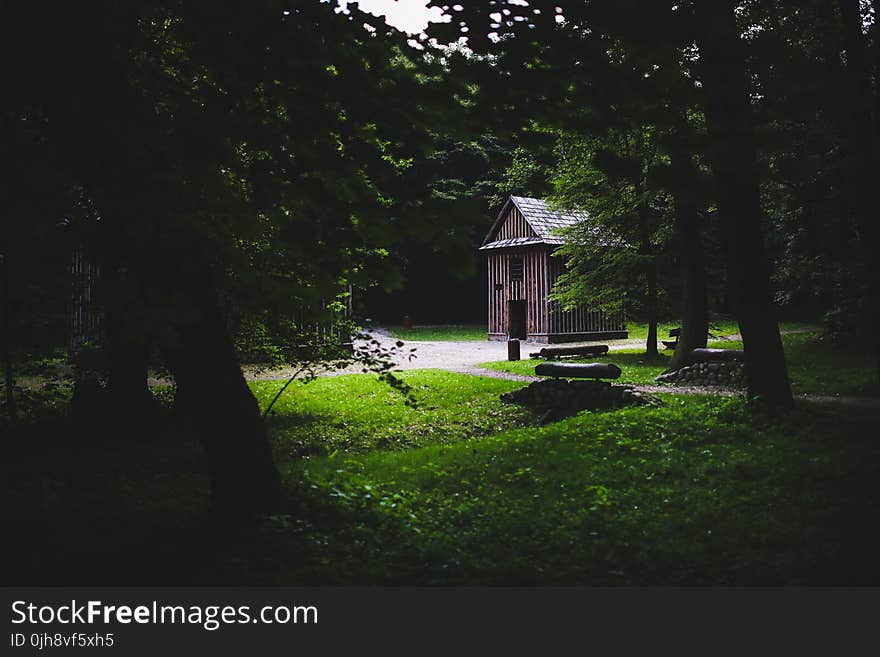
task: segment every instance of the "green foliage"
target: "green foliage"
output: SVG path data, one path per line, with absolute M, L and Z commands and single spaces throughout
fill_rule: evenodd
M 13 378 L 12 393 L 18 421 L 26 425 L 31 425 L 37 423 L 58 421 L 66 416 L 73 389 L 73 369 L 61 353 L 57 352 L 45 357 L 35 357 L 25 361 L 12 370 Z M 0 427 L 12 426 L 9 410 L 7 405 L 6 383 L 5 378 L 0 383 Z
M 30 425 L 35 423 L 56 421 L 67 416 L 68 408 L 72 393 L 72 387 L 69 381 L 46 380 L 37 385 L 13 385 L 12 390 L 15 405 L 17 422 Z M 0 382 L 0 428 L 11 426 L 9 410 L 7 405 L 6 384 Z
M 437 225 L 413 208 L 414 186 L 407 177 L 415 159 L 433 149 L 432 112 L 455 103 L 434 95 L 439 67 L 422 60 L 403 34 L 383 28 L 371 35 L 362 25 L 382 23 L 353 7 L 349 16 L 337 14 L 329 3 L 297 1 L 284 11 L 273 1 L 209 11 L 199 6 L 98 5 L 65 10 L 36 33 L 32 10 L 21 5 L 8 19 L 22 28 L 2 45 L 7 55 L 25 44 L 44 53 L 16 70 L 2 117 L 3 135 L 13 147 L 8 158 L 53 184 L 41 192 L 52 203 L 34 203 L 30 184 L 12 188 L 21 250 L 37 254 L 65 224 L 62 267 L 69 262 L 69 249 L 81 247 L 102 272 L 97 309 L 117 311 L 137 341 L 168 344 L 177 339 L 169 325 L 184 321 L 194 313 L 190 285 L 205 288 L 204 276 L 218 290 L 233 331 L 240 326 L 239 346 L 270 362 L 289 358 L 287 345 L 302 343 L 328 307 L 349 286 L 388 284 L 397 276 L 388 248 L 422 226 Z
M 603 134 L 583 135 L 557 131 L 555 149 L 556 161 L 549 173 L 554 189 L 551 198 L 552 204 L 563 209 L 574 208 L 586 211 L 590 218 L 560 231 L 567 241 L 554 252 L 565 259 L 566 269 L 554 286 L 550 297 L 567 309 L 582 305 L 599 308 L 607 312 L 645 313 L 646 309 L 657 302 L 657 291 L 648 289 L 647 272 L 658 269 L 660 255 L 670 239 L 671 203 L 668 194 L 654 179 L 654 170 L 659 166 L 661 156 L 653 132 L 642 125 L 631 129 L 611 130 Z
M 43 5 L 10 4 L 0 46 L 6 67 L 1 235 L 14 309 L 6 350 L 40 348 L 63 341 L 71 249 L 81 249 L 102 268 L 96 304 L 123 317 L 123 335 L 173 350 L 204 297 L 217 291 L 240 348 L 271 365 L 293 365 L 306 381 L 318 357 L 359 362 L 381 380 L 357 375 L 315 381 L 254 383 L 294 502 L 289 513 L 267 517 L 257 533 L 222 524 L 208 532 L 204 455 L 192 439 L 193 430 L 163 416 L 153 436 L 139 424 L 112 436 L 70 436 L 64 405 L 70 394 L 70 372 L 22 372 L 15 391 L 25 421 L 4 428 L 10 562 L 27 574 L 85 578 L 121 556 L 144 569 L 132 575 L 153 582 L 410 584 L 876 584 L 878 535 L 876 410 L 800 404 L 789 414 L 768 414 L 742 400 L 666 396 L 667 407 L 588 413 L 540 429 L 518 408 L 501 405 L 497 395 L 520 384 L 432 372 L 397 374 L 377 342 L 352 355 L 330 355 L 316 326 L 327 326 L 349 285 L 394 287 L 403 268 L 427 251 L 453 259 L 471 273 L 483 207 L 503 187 L 544 196 L 551 183 L 557 207 L 586 207 L 593 217 L 562 251 L 571 266 L 555 298 L 565 305 L 591 304 L 655 315 L 651 272 L 659 271 L 661 293 L 674 287 L 663 269 L 673 253 L 670 198 L 692 200 L 714 240 L 713 190 L 706 190 L 703 91 L 716 81 L 692 45 L 705 31 L 692 10 L 710 4 L 562 1 L 536 13 L 532 3 L 503 0 L 452 7 L 457 20 L 431 28 L 442 44 L 467 31 L 469 47 L 430 52 L 428 57 L 408 46 L 406 37 L 354 8 L 338 16 L 331 2 L 145 5 L 141 3 L 65 3 L 47 19 Z M 734 41 L 741 36 L 751 89 L 739 120 L 747 128 L 754 113 L 760 178 L 778 304 L 824 317 L 837 335 L 856 327 L 875 245 L 865 246 L 858 199 L 871 166 L 852 166 L 872 130 L 854 130 L 856 44 L 848 44 L 835 3 L 739 3 Z M 874 392 L 864 346 L 814 335 L 783 336 L 795 391 L 828 394 Z M 664 353 L 655 360 L 621 351 L 622 382 L 647 383 L 666 365 Z M 866 16 L 865 46 L 877 50 L 877 16 Z M 531 362 L 487 364 L 507 371 L 525 371 Z M 718 279 L 718 250 L 708 249 L 710 275 Z M 876 62 L 865 67 L 863 84 L 876 86 Z M 683 153 L 693 175 L 672 169 Z M 173 390 L 154 393 L 167 406 Z
M 246 318 L 241 323 L 234 337 L 236 350 L 243 362 L 249 363 L 258 362 L 273 366 L 280 366 L 286 364 L 282 347 L 278 344 L 278 340 L 273 338 L 265 324 L 253 318 Z
M 433 134 L 434 142 L 429 155 L 419 158 L 405 179 L 409 215 L 418 217 L 418 221 L 403 225 L 406 241 L 398 248 L 401 259 L 406 263 L 429 254 L 443 254 L 444 264 L 456 278 L 473 277 L 477 270 L 479 259 L 473 248 L 482 238 L 487 226 L 487 208 L 498 201 L 493 195 L 500 172 L 509 155 L 507 142 L 491 134 L 481 134 L 466 140 L 456 140 L 445 134 Z M 453 135 L 458 129 L 457 121 L 463 120 L 463 114 L 453 113 L 444 118 L 452 123 L 442 126 Z
M 548 177 L 552 169 L 550 163 L 541 161 L 541 159 L 552 159 L 552 153 L 542 158 L 541 148 L 533 145 L 530 149 L 520 146 L 514 148 L 508 165 L 503 174 L 503 178 L 496 184 L 497 192 L 493 200 L 493 205 L 500 208 L 510 195 L 522 195 L 543 198 L 552 190 Z

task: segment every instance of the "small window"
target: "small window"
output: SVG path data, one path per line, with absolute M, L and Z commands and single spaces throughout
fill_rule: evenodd
M 523 281 L 523 261 L 521 258 L 517 258 L 510 261 L 510 277 L 512 281 Z

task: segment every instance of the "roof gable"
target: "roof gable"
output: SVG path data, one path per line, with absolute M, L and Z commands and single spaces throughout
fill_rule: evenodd
M 483 242 L 481 249 L 494 248 L 501 248 L 505 246 L 513 246 L 514 244 L 501 244 L 510 240 L 495 241 L 501 227 L 508 215 L 512 204 L 519 211 L 536 236 L 528 242 L 532 243 L 558 245 L 563 243 L 563 238 L 553 234 L 555 230 L 572 225 L 588 218 L 587 213 L 581 211 L 565 212 L 549 211 L 545 200 L 526 197 L 510 196 Z

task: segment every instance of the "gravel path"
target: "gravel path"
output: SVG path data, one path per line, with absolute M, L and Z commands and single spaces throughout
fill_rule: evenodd
M 403 355 L 395 360 L 397 370 L 437 369 L 478 376 L 525 382 L 539 381 L 544 377 L 515 374 L 478 367 L 481 362 L 507 360 L 507 346 L 505 342 L 476 341 L 406 341 L 404 349 L 416 348 L 414 359 L 408 359 Z M 743 394 L 739 389 L 660 385 L 636 385 L 636 390 L 652 393 L 665 392 L 680 394 L 705 394 L 731 396 Z M 842 403 L 860 407 L 880 409 L 880 398 L 832 395 L 799 394 L 796 398 L 818 403 Z M 245 376 L 252 380 L 271 380 L 286 379 L 294 374 L 294 370 L 258 371 L 245 366 Z M 642 347 L 645 343 L 641 338 L 600 342 L 609 346 L 609 351 Z M 387 348 L 394 345 L 398 341 L 381 328 L 375 328 L 370 335 Z M 345 369 L 319 372 L 319 376 L 333 376 L 361 372 L 360 366 L 353 366 Z M 522 342 L 522 358 L 528 358 L 529 352 L 538 350 L 541 345 Z M 804 333 L 814 331 L 811 327 L 784 331 L 788 333 Z M 731 335 L 720 339 L 738 340 L 741 336 Z M 586 342 L 567 345 L 592 344 Z
M 395 359 L 395 367 L 399 370 L 438 369 L 487 377 L 521 381 L 537 381 L 540 377 L 519 375 L 476 367 L 480 363 L 507 359 L 507 342 L 473 341 L 420 341 L 406 340 L 404 349 L 416 348 L 415 357 L 410 360 L 404 355 Z M 245 366 L 245 375 L 250 380 L 270 380 L 290 378 L 296 371 L 292 369 L 261 371 Z M 602 341 L 609 346 L 610 351 L 638 347 L 644 344 L 644 340 L 637 339 Z M 372 337 L 380 342 L 383 347 L 390 348 L 397 342 L 396 338 L 391 337 L 385 329 L 375 328 L 371 333 Z M 319 376 L 330 376 L 361 372 L 361 367 L 356 365 L 339 370 L 328 370 L 320 372 Z M 543 345 L 521 342 L 522 358 L 528 358 L 528 353 L 539 350 Z M 566 347 L 584 344 L 600 344 L 596 342 L 582 342 L 580 343 L 566 343 Z
M 411 341 L 407 340 L 403 349 L 406 351 L 394 360 L 396 370 L 440 369 L 484 376 L 498 375 L 498 378 L 506 378 L 518 380 L 531 380 L 527 378 L 501 372 L 493 372 L 475 367 L 477 363 L 507 359 L 507 344 L 502 342 L 476 341 Z M 245 377 L 256 380 L 279 379 L 289 378 L 295 371 L 290 369 L 256 372 L 245 367 Z M 370 335 L 380 342 L 382 347 L 387 349 L 393 347 L 398 340 L 382 329 L 374 329 Z M 360 365 L 354 365 L 347 368 L 320 372 L 319 376 L 330 376 L 362 372 Z M 414 358 L 409 359 L 407 355 L 412 347 L 416 349 Z
M 473 341 L 422 341 L 406 340 L 404 350 L 415 348 L 415 358 L 409 359 L 402 355 L 394 361 L 397 370 L 439 369 L 486 377 L 522 381 L 538 381 L 541 377 L 514 374 L 477 367 L 478 363 L 507 360 L 507 342 Z M 252 380 L 270 380 L 290 378 L 296 371 L 292 369 L 265 371 L 245 366 L 245 376 Z M 566 343 L 566 346 L 597 344 L 607 344 L 610 351 L 638 348 L 644 345 L 644 339 L 626 339 L 620 340 Z M 369 334 L 386 348 L 392 347 L 397 341 L 386 329 L 377 327 Z M 327 370 L 320 372 L 319 376 L 331 376 L 361 372 L 360 366 L 355 365 L 341 370 Z M 521 356 L 526 359 L 529 353 L 540 349 L 543 345 L 521 342 Z M 727 339 L 735 339 L 739 336 L 727 336 Z M 675 389 L 684 392 L 684 387 Z

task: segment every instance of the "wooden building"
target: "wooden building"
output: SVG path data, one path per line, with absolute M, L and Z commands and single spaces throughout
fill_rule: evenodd
M 488 273 L 488 340 L 522 339 L 540 343 L 550 343 L 628 338 L 623 313 L 607 314 L 586 307 L 562 312 L 556 301 L 548 301 L 548 295 L 555 281 L 564 270 L 564 262 L 551 252 L 564 241 L 554 231 L 586 219 L 583 213 L 561 213 L 548 210 L 545 201 L 539 199 L 511 196 L 505 204 L 480 248 L 487 257 Z

